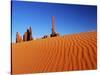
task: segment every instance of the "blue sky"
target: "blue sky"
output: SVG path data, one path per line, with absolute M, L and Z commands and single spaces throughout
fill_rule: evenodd
M 55 28 L 56 32 L 60 33 L 62 35 L 67 34 L 71 34 L 76 33 L 89 31 L 98 29 L 97 28 L 97 8 L 96 6 L 82 5 L 65 4 L 49 3 L 33 2 L 17 1 L 12 1 L 12 41 L 15 42 L 16 36 L 16 32 L 19 32 L 21 36 L 22 36 L 28 27 L 30 26 L 32 27 L 33 37 L 36 38 L 42 37 L 43 35 L 47 35 L 51 34 L 51 24 L 52 26 L 51 17 L 54 16 L 55 16 Z

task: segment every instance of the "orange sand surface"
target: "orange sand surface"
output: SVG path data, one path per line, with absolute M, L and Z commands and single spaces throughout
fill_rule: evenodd
M 97 67 L 97 33 L 94 31 L 90 32 L 84 32 L 75 34 L 71 34 L 57 37 L 48 38 L 44 39 L 34 40 L 31 41 L 18 43 L 12 44 L 12 73 L 15 74 L 19 74 L 43 72 L 56 72 L 61 71 L 84 70 L 96 69 Z

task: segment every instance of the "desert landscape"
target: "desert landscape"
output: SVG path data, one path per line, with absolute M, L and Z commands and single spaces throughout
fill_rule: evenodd
M 15 74 L 22 74 L 33 73 L 50 72 L 67 71 L 85 70 L 92 70 L 97 68 L 97 35 L 96 31 L 92 31 L 88 32 L 84 32 L 72 34 L 62 35 L 64 36 L 58 36 L 50 38 L 50 37 L 43 39 L 34 40 L 28 41 L 17 43 L 12 43 L 12 73 Z
M 75 71 L 92 70 L 96 70 L 97 68 L 97 6 L 84 5 L 70 4 L 51 3 L 39 2 L 35 2 L 17 1 L 13 1 L 12 4 L 12 17 L 11 43 L 11 73 L 12 75 L 23 74 L 43 73 L 54 72 L 63 72 Z

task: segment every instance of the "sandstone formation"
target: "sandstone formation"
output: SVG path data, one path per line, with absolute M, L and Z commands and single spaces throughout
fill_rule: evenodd
M 25 32 L 23 36 L 23 41 L 27 41 L 27 32 Z
M 55 30 L 55 25 L 54 21 L 55 23 L 54 19 L 55 21 L 54 16 L 52 16 L 52 34 L 51 32 L 50 37 L 60 36 L 59 35 L 59 33 L 56 33 Z
M 16 34 L 16 43 L 24 41 L 28 41 L 33 40 L 32 33 L 32 28 L 30 26 L 28 30 L 27 28 L 27 31 L 24 33 L 23 38 L 22 40 L 22 38 L 18 32 Z
M 30 38 L 29 36 L 30 40 L 33 40 L 32 33 L 32 28 L 30 26 L 29 30 Z
M 22 38 L 18 32 L 16 34 L 16 43 L 24 41 L 22 39 Z
M 28 41 L 33 40 L 32 33 L 32 28 L 30 26 L 25 33 L 24 32 L 23 39 L 21 37 L 17 31 L 16 38 L 16 43 L 23 41 Z M 45 35 L 41 38 L 43 39 L 48 38 L 50 35 L 50 37 L 54 37 L 59 36 L 61 35 L 55 31 L 55 22 L 54 24 L 55 20 L 54 16 L 52 16 L 52 29 L 51 30 L 52 32 L 48 37 L 48 35 Z
M 32 28 L 30 26 L 28 30 L 27 28 L 27 31 L 24 33 L 23 37 L 23 41 L 28 41 L 33 40 L 32 33 Z
M 44 39 L 50 37 L 47 35 L 45 35 L 41 38 Z

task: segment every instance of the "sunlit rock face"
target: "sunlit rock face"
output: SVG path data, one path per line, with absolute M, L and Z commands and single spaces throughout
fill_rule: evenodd
M 28 30 L 27 28 L 27 31 L 24 33 L 23 37 L 23 41 L 28 41 L 33 40 L 32 33 L 32 28 L 30 26 Z
M 23 41 L 21 36 L 20 35 L 18 31 L 16 34 L 16 43 L 21 42 Z

